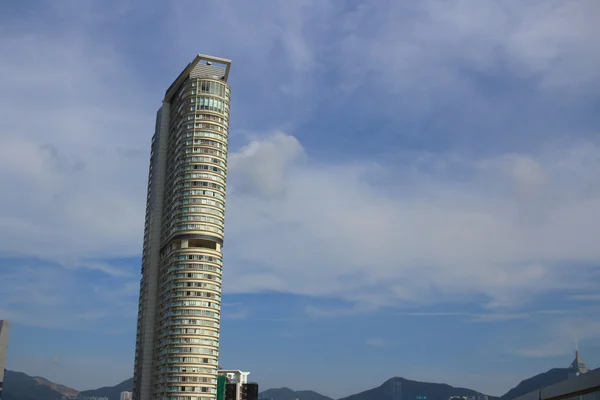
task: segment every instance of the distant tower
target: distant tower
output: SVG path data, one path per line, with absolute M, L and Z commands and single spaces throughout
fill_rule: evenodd
M 578 342 L 576 338 L 575 343 L 575 358 L 569 367 L 570 370 L 571 368 L 570 376 L 578 376 L 578 375 L 587 373 L 589 370 L 586 364 L 584 363 L 579 354 L 578 347 Z
M 402 400 L 402 383 L 400 379 L 401 378 L 393 377 L 390 381 L 390 389 L 391 399 L 394 400 Z
M 2 397 L 2 391 L 4 375 L 5 367 L 5 363 L 8 344 L 8 338 L 9 322 L 6 320 L 0 320 L 0 400 Z

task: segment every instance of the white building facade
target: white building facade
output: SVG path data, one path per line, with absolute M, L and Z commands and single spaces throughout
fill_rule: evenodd
M 184 70 L 167 90 L 162 106 L 157 113 L 156 128 L 152 141 L 145 224 L 136 345 L 133 400 L 212 400 L 216 399 L 220 325 L 222 261 L 222 249 L 224 241 L 225 196 L 226 190 L 230 88 L 227 82 L 231 60 L 199 54 Z

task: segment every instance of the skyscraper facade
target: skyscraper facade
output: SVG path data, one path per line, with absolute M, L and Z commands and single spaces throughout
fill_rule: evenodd
M 155 133 L 152 139 L 146 208 L 136 345 L 133 400 L 212 400 L 216 399 L 219 342 L 222 263 L 224 228 L 230 88 L 227 84 L 231 60 L 199 54 L 184 70 L 167 90 L 162 105 L 157 114 Z

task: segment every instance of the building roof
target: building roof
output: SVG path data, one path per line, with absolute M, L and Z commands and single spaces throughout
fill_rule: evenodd
M 231 64 L 231 60 L 223 58 L 211 56 L 203 54 L 198 54 L 193 61 L 188 64 L 178 77 L 167 90 L 165 96 L 165 101 L 170 102 L 171 98 L 175 95 L 184 81 L 191 76 L 195 78 L 203 78 L 203 77 L 221 80 L 227 82 Z

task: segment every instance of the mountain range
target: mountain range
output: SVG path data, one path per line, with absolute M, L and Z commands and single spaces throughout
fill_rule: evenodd
M 40 377 L 32 377 L 20 372 L 7 370 L 4 378 L 3 400 L 61 400 L 63 396 L 71 398 L 85 396 L 106 397 L 110 400 L 119 400 L 121 391 L 130 391 L 133 383 L 132 377 L 114 386 L 79 392 L 75 390 Z M 392 377 L 377 387 L 349 396 L 338 400 L 394 400 L 394 393 L 401 393 L 404 400 L 415 400 L 419 396 L 426 396 L 427 400 L 447 400 L 452 396 L 476 396 L 482 393 L 466 388 L 458 388 L 445 384 L 414 381 L 399 377 Z M 571 368 L 555 368 L 522 381 L 500 398 L 489 396 L 489 400 L 510 400 L 532 391 L 567 379 Z M 288 388 L 267 389 L 260 394 L 261 398 L 271 400 L 334 400 L 311 390 L 297 391 Z
M 124 391 L 131 391 L 133 387 L 133 377 L 120 383 L 115 386 L 109 387 L 103 387 L 98 389 L 92 390 L 84 391 L 80 393 L 81 396 L 96 397 L 106 397 L 110 400 L 120 400 L 120 393 Z
M 395 400 L 396 398 L 409 399 L 415 399 L 424 397 L 428 400 L 447 400 L 453 396 L 475 396 L 482 395 L 482 393 L 470 389 L 454 387 L 446 384 L 422 382 L 414 381 L 399 377 L 393 377 L 378 387 L 355 394 L 339 400 L 366 400 L 375 399 L 388 400 L 386 399 Z M 490 396 L 490 400 L 496 400 L 496 398 Z

